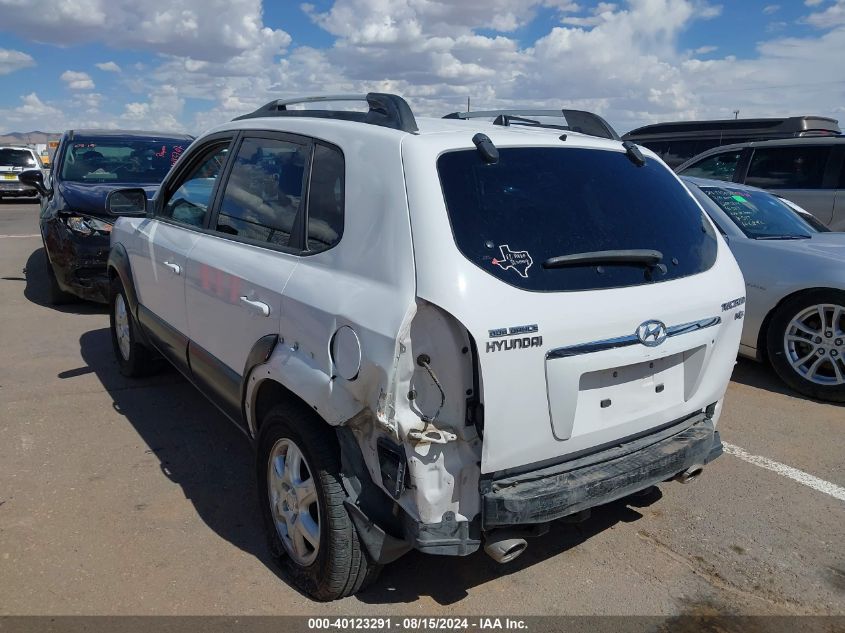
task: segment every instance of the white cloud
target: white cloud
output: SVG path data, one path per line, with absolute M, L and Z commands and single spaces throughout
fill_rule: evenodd
M 19 51 L 0 48 L 0 75 L 9 74 L 18 70 L 36 65 L 35 60 L 29 55 Z
M 772 5 L 767 5 L 763 7 L 762 12 L 765 15 L 770 15 L 775 13 L 780 10 L 780 5 L 776 4 L 770 4 Z
M 169 85 L 162 85 L 156 91 L 148 96 L 148 102 L 131 102 L 126 104 L 123 112 L 119 119 L 122 126 L 157 131 L 182 131 L 186 128 L 181 121 L 182 112 L 184 107 L 184 99 L 180 97 L 176 87 Z
M 845 0 L 837 0 L 834 4 L 819 12 L 810 13 L 804 20 L 806 23 L 821 29 L 827 29 L 845 25 Z M 811 4 L 807 2 L 808 6 L 815 6 L 819 3 Z
M 66 70 L 59 78 L 66 83 L 68 88 L 72 90 L 90 90 L 95 88 L 95 84 L 88 73 L 69 70 Z
M 721 7 L 702 0 L 620 0 L 586 9 L 564 0 L 339 0 L 323 11 L 306 4 L 303 8 L 313 21 L 336 38 L 330 48 L 288 47 L 289 37 L 284 31 L 264 28 L 258 0 L 232 0 L 228 4 L 239 7 L 248 26 L 228 13 L 213 25 L 203 15 L 187 16 L 201 0 L 153 0 L 143 19 L 161 23 L 160 45 L 147 36 L 126 34 L 126 0 L 72 0 L 91 7 L 91 20 L 117 26 L 117 34 L 102 32 L 94 38 L 110 47 L 119 35 L 128 40 L 122 45 L 159 51 L 160 55 L 127 67 L 119 80 L 129 98 L 120 103 L 89 92 L 78 92 L 62 103 L 62 115 L 52 129 L 63 122 L 75 126 L 96 118 L 100 125 L 197 132 L 246 112 L 272 99 L 306 94 L 387 91 L 404 94 L 418 115 L 439 115 L 464 107 L 470 95 L 475 109 L 514 106 L 573 107 L 597 111 L 622 132 L 642 124 L 664 120 L 731 117 L 736 108 L 745 116 L 845 112 L 845 85 L 830 80 L 841 75 L 839 64 L 845 45 L 845 26 L 833 24 L 802 38 L 771 34 L 746 59 L 723 55 L 729 45 L 681 48 L 682 35 L 697 21 L 720 15 Z M 518 31 L 543 9 L 554 16 L 536 41 L 517 40 L 528 30 Z M 805 21 L 814 25 L 842 1 L 806 11 Z M 188 99 L 206 102 L 198 114 L 184 112 Z M 15 110 L 0 111 L 0 128 L 9 126 L 10 116 L 22 116 Z M 190 34 L 203 33 L 212 38 L 199 45 Z M 231 42 L 210 53 L 208 42 Z M 185 42 L 175 44 L 174 33 L 183 33 Z
M 112 61 L 107 61 L 109 62 L 96 63 L 95 66 L 102 71 L 106 72 L 110 72 L 119 73 L 122 71 L 120 67 L 116 62 Z
M 0 119 L 3 123 L 1 129 L 6 132 L 40 130 L 51 132 L 64 129 L 63 124 L 63 112 L 57 108 L 44 103 L 35 92 L 20 97 L 20 106 L 7 109 L 0 109 Z
M 265 48 L 277 54 L 290 44 L 291 38 L 285 31 L 264 27 L 260 0 L 103 0 L 0 0 L 0 13 L 3 17 L 3 29 L 40 41 L 66 45 L 96 41 L 118 48 L 146 49 L 163 54 L 189 56 L 198 59 L 220 61 L 256 48 Z
M 809 7 L 812 7 L 820 5 L 823 1 L 824 0 L 805 0 L 804 4 Z

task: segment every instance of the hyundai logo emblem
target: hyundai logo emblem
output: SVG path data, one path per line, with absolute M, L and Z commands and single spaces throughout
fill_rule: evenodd
M 650 347 L 654 347 L 660 345 L 667 337 L 667 329 L 665 324 L 658 320 L 650 320 L 641 324 L 637 329 L 636 334 L 639 341 L 644 345 Z

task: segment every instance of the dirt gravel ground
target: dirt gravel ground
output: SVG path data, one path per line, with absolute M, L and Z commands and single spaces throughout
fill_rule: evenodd
M 683 614 L 845 614 L 845 501 L 729 454 L 717 460 L 692 485 L 664 484 L 652 498 L 602 507 L 585 523 L 556 525 L 549 534 L 531 541 L 525 554 L 510 565 L 499 566 L 481 552 L 463 559 L 410 554 L 385 569 L 378 583 L 360 595 L 330 604 L 316 604 L 293 589 L 270 560 L 259 526 L 251 450 L 243 435 L 174 370 L 143 381 L 128 381 L 119 375 L 112 355 L 106 310 L 84 302 L 56 308 L 46 305 L 44 256 L 38 230 L 37 203 L 0 202 L 0 614 L 317 614 L 321 615 L 556 614 L 678 615 Z M 766 367 L 739 360 L 729 390 L 720 428 L 724 442 L 808 473 L 840 491 L 845 485 L 845 407 L 806 400 L 783 387 Z

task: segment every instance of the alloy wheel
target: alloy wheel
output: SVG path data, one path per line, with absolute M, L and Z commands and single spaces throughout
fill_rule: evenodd
M 804 379 L 816 384 L 826 386 L 837 386 L 845 384 L 845 307 L 835 304 L 818 304 L 806 308 L 799 313 L 789 322 L 784 335 L 783 343 L 786 357 L 793 370 Z
M 320 545 L 320 514 L 315 477 L 301 449 L 291 439 L 283 438 L 276 441 L 269 455 L 267 473 L 269 500 L 272 517 L 278 534 L 287 552 L 294 562 L 304 567 L 313 563 L 317 556 Z
M 115 298 L 114 310 L 115 322 L 114 320 L 115 334 L 120 352 L 124 360 L 128 361 L 130 356 L 131 348 L 131 342 L 129 324 L 129 318 L 124 299 L 122 294 L 117 294 Z

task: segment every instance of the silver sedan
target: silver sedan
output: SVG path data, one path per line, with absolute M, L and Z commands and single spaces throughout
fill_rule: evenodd
M 746 283 L 746 314 L 739 354 L 761 361 L 768 361 L 783 381 L 798 392 L 814 398 L 845 403 L 845 233 L 828 231 L 812 217 L 789 203 L 761 189 L 722 181 L 683 177 L 684 182 L 723 234 L 742 269 Z

